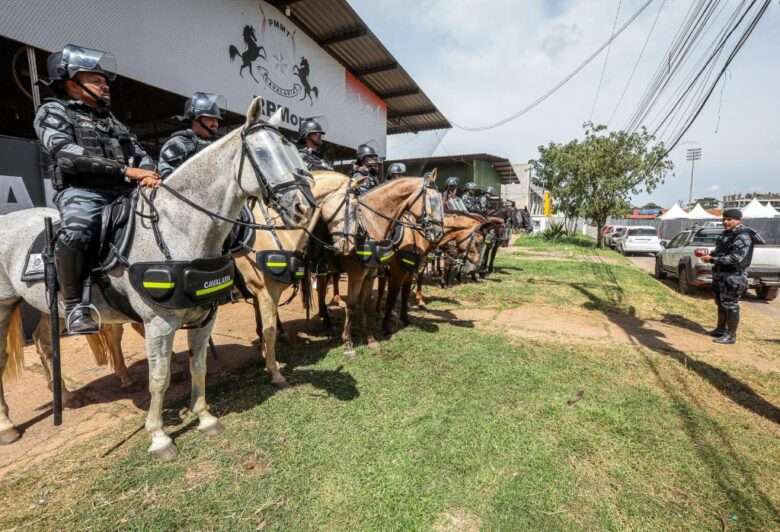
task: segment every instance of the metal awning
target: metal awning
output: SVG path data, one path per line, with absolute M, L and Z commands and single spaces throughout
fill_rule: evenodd
M 289 16 L 290 20 L 383 100 L 387 106 L 387 134 L 411 133 L 429 130 L 450 128 L 451 124 L 426 95 L 345 0 L 267 0 L 272 5 Z
M 442 164 L 455 162 L 470 163 L 474 161 L 484 161 L 489 162 L 502 179 L 502 183 L 506 184 L 519 182 L 519 179 L 510 160 L 508 159 L 488 154 L 482 153 L 480 154 L 473 154 L 431 157 L 418 158 L 412 159 L 395 159 L 391 161 L 386 161 L 385 164 L 392 164 L 392 162 L 403 162 L 408 165 L 422 164 L 429 168 Z

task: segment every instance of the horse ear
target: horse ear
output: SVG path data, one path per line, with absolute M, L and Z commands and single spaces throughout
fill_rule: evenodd
M 258 96 L 253 99 L 248 108 L 246 115 L 246 126 L 249 126 L 260 120 L 262 112 L 262 105 L 263 101 L 261 97 Z

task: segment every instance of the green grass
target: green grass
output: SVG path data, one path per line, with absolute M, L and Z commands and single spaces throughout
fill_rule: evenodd
M 176 442 L 181 454 L 174 463 L 159 464 L 146 457 L 147 435 L 134 436 L 123 450 L 96 460 L 107 445 L 82 448 L 38 468 L 4 479 L 0 486 L 8 501 L 0 518 L 0 528 L 71 530 L 432 530 L 451 516 L 462 516 L 483 530 L 765 530 L 778 528 L 780 462 L 777 458 L 777 425 L 752 409 L 736 405 L 727 388 L 747 381 L 769 402 L 780 403 L 777 374 L 717 369 L 705 361 L 683 360 L 669 352 L 607 344 L 598 347 L 516 340 L 475 328 L 469 321 L 418 321 L 382 344 L 381 354 L 360 347 L 357 360 L 345 361 L 341 348 L 318 341 L 288 351 L 288 372 L 293 388 L 277 394 L 264 374 L 255 368 L 209 388 L 210 403 L 227 428 L 225 435 L 209 439 L 191 430 L 191 415 L 185 411 Z M 486 282 L 433 291 L 439 308 L 480 307 L 506 308 L 537 302 L 561 307 L 561 327 L 565 327 L 565 309 L 573 304 L 596 313 L 644 319 L 668 312 L 698 319 L 704 315 L 702 304 L 680 297 L 633 267 L 587 261 L 540 261 L 509 255 L 498 258 L 501 271 Z M 167 413 L 174 421 L 181 405 Z M 35 503 L 46 489 L 47 503 Z M 570 244 L 543 247 L 560 251 Z
M 608 248 L 598 248 L 596 240 L 585 235 L 577 234 L 563 237 L 555 241 L 546 241 L 540 233 L 520 237 L 516 240 L 514 245 L 522 249 L 553 251 L 553 249 L 556 253 L 573 254 L 606 255 L 618 255 Z

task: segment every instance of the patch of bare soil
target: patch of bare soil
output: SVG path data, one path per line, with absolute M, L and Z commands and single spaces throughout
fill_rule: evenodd
M 698 330 L 692 330 L 692 324 L 644 319 L 624 314 L 613 313 L 605 314 L 575 307 L 567 308 L 564 313 L 560 307 L 539 305 L 526 305 L 512 309 L 495 311 L 483 309 L 456 309 L 451 311 L 458 319 L 475 321 L 478 328 L 502 332 L 514 337 L 557 341 L 563 343 L 621 344 L 647 348 L 653 351 L 683 353 L 734 362 L 751 367 L 763 372 L 780 372 L 780 357 L 768 357 L 756 352 L 752 343 L 744 341 L 728 346 L 713 343 L 703 327 Z
M 453 509 L 441 514 L 433 525 L 434 532 L 478 532 L 481 528 L 481 518 L 462 509 Z

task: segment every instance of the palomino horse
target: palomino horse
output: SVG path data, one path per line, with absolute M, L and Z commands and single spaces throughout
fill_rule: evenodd
M 401 220 L 403 214 L 408 213 L 411 224 L 423 231 L 427 240 L 435 241 L 441 236 L 442 226 L 441 194 L 431 186 L 428 180 L 416 177 L 397 178 L 378 186 L 359 198 L 357 208 L 357 218 L 362 231 L 367 238 L 379 242 L 389 242 L 396 225 L 411 225 Z M 368 345 L 373 348 L 379 347 L 372 332 L 367 326 L 368 302 L 377 268 L 376 262 L 369 266 L 354 255 L 336 255 L 334 263 L 337 271 L 348 274 L 348 293 L 346 302 L 345 319 L 342 336 L 346 356 L 351 357 L 355 356 L 351 330 L 354 317 L 358 316 L 362 333 Z M 320 282 L 317 287 L 318 291 L 319 313 L 327 328 L 333 328 L 325 304 L 326 283 Z
M 271 125 L 260 121 L 261 100 L 257 97 L 249 106 L 245 125 L 227 135 L 188 161 L 167 178 L 153 200 L 145 195 L 143 210 L 156 209 L 153 224 L 148 213 L 143 217 L 135 213 L 137 224 L 128 258 L 130 264 L 173 260 L 189 262 L 197 259 L 221 257 L 223 244 L 242 206 L 250 196 L 281 206 L 289 223 L 307 223 L 314 212 L 309 181 L 298 169 L 304 166 L 294 147 Z M 165 393 L 169 385 L 172 346 L 175 331 L 185 324 L 198 324 L 202 326 L 188 330 L 191 380 L 191 409 L 199 419 L 198 430 L 207 435 L 222 431 L 218 419 L 210 413 L 205 395 L 206 361 L 207 344 L 214 322 L 213 309 L 200 306 L 185 308 L 166 308 L 149 302 L 132 285 L 127 267 L 120 266 L 108 273 L 108 284 L 143 321 L 149 370 L 149 387 L 151 399 L 145 427 L 151 436 L 150 454 L 161 459 L 173 459 L 178 452 L 172 440 L 163 429 L 162 408 Z M 18 345 L 8 345 L 9 325 L 18 326 L 18 319 L 14 319 L 22 299 L 43 313 L 49 312 L 43 282 L 31 284 L 21 281 L 27 251 L 43 227 L 45 217 L 57 217 L 57 212 L 50 209 L 31 209 L 4 215 L 0 224 L 0 379 L 6 367 L 18 365 Z M 93 301 L 104 323 L 125 323 L 132 320 L 107 304 L 101 290 L 94 290 Z M 8 407 L 0 387 L 0 442 L 11 443 L 20 435 L 8 416 Z
M 354 248 L 354 238 L 350 238 L 350 225 L 354 232 L 355 221 L 348 222 L 348 216 L 354 216 L 354 205 L 350 208 L 349 202 L 355 203 L 354 195 L 349 192 L 350 178 L 337 172 L 323 171 L 314 173 L 314 183 L 312 192 L 319 206 L 320 217 L 312 217 L 309 229 L 278 230 L 274 232 L 258 232 L 256 236 L 255 250 L 281 249 L 298 252 L 302 252 L 308 241 L 314 225 L 320 218 L 333 237 L 333 248 L 343 254 L 350 254 Z M 265 359 L 266 368 L 271 377 L 272 383 L 279 387 L 287 387 L 287 381 L 281 373 L 276 360 L 276 340 L 279 299 L 283 291 L 291 285 L 276 280 L 258 265 L 255 256 L 250 255 L 236 259 L 236 265 L 242 275 L 253 298 L 258 335 L 262 341 L 261 349 Z M 273 217 L 266 211 L 258 206 L 254 213 L 256 219 L 273 224 Z M 303 279 L 304 284 L 310 279 Z

